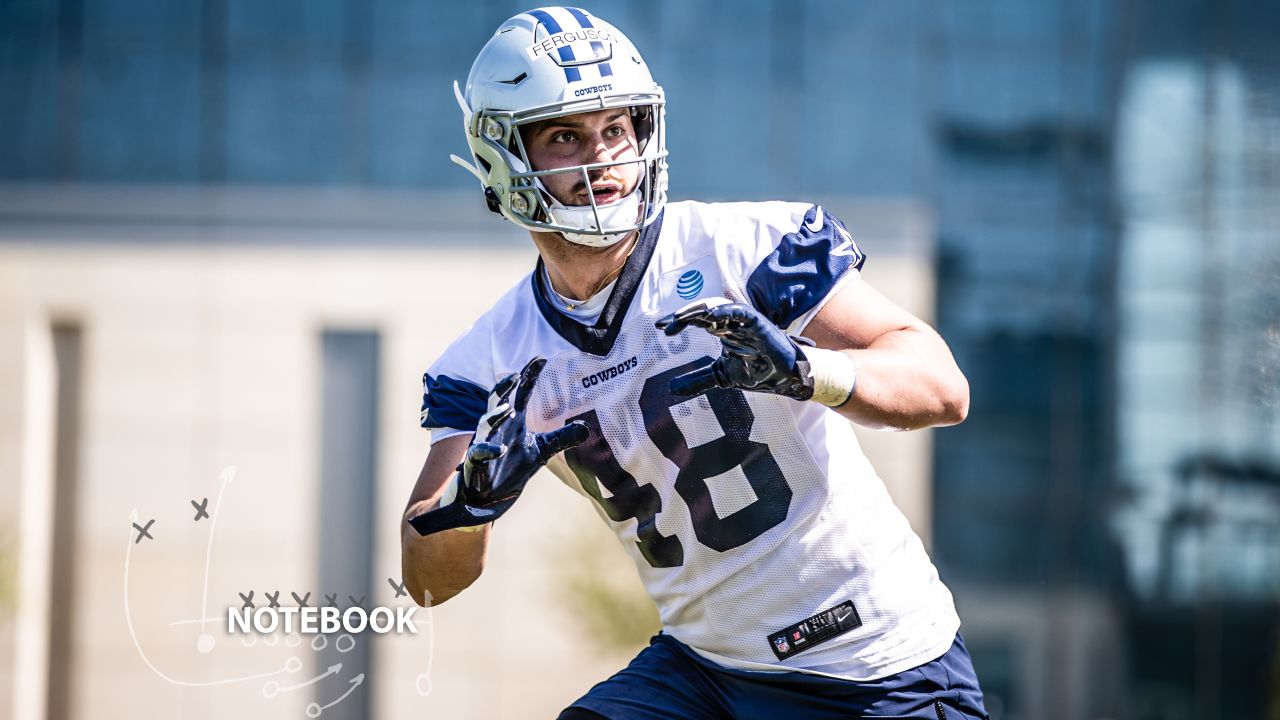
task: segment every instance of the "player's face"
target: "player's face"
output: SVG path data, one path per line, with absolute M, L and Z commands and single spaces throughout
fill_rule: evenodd
M 534 170 L 546 170 L 572 166 L 615 161 L 638 157 L 638 143 L 629 113 L 626 109 L 616 108 L 556 118 L 536 123 L 524 130 L 522 138 Z M 541 177 L 544 187 L 565 206 L 584 206 L 590 204 L 590 194 L 598 205 L 611 204 L 630 194 L 637 184 L 641 169 L 641 163 L 628 163 L 620 165 L 588 171 L 589 187 L 580 173 L 566 172 Z

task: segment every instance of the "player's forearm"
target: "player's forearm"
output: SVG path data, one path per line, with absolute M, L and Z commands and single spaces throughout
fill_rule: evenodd
M 969 384 L 955 363 L 944 342 L 931 331 L 903 329 L 884 334 L 864 349 L 843 351 L 854 357 L 856 372 L 854 392 L 848 401 L 836 409 L 840 414 L 859 424 L 871 427 L 906 430 L 957 424 L 965 419 L 969 404 Z
M 488 524 L 472 532 L 448 530 L 425 536 L 421 535 L 408 524 L 407 519 L 416 515 L 435 503 L 434 499 L 428 504 L 411 507 L 402 521 L 402 574 L 408 593 L 421 606 L 438 605 L 458 594 L 472 584 L 482 574 L 490 528 Z

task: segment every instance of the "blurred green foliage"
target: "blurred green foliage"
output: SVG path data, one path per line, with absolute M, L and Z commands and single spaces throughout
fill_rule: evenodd
M 571 542 L 561 544 L 563 556 L 557 566 L 561 569 L 557 584 L 564 608 L 582 628 L 585 637 L 590 638 L 600 654 L 634 654 L 647 645 L 650 637 L 659 631 L 661 626 L 656 607 L 643 588 L 630 560 L 613 539 L 598 526 L 581 529 Z

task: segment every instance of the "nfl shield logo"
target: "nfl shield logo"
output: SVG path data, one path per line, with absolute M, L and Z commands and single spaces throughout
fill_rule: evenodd
M 779 637 L 774 639 L 775 645 L 779 653 L 786 653 L 790 649 L 790 645 L 785 637 Z

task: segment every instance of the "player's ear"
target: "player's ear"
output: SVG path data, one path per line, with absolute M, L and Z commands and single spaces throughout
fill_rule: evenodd
M 652 108 L 645 106 L 633 106 L 629 114 L 629 118 L 638 149 L 642 154 L 651 136 L 653 128 L 653 113 Z

